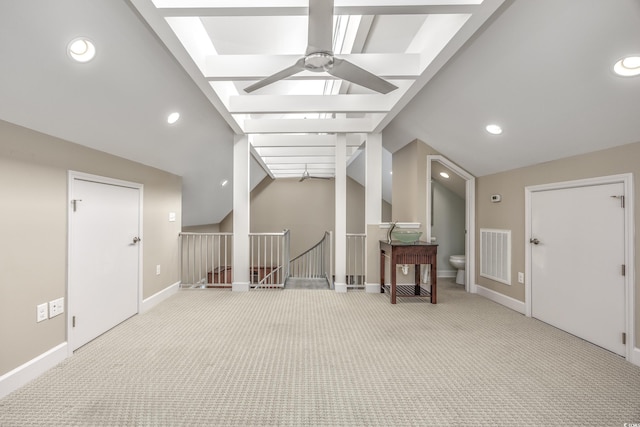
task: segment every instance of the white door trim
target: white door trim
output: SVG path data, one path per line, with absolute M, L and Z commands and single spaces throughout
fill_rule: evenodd
M 625 358 L 629 361 L 633 361 L 633 349 L 635 345 L 635 322 L 634 318 L 635 308 L 635 287 L 634 211 L 633 173 L 607 176 L 530 186 L 525 187 L 525 314 L 530 318 L 532 314 L 531 299 L 531 245 L 529 241 L 531 234 L 532 207 L 531 203 L 532 193 L 542 191 L 572 188 L 606 184 L 622 183 L 624 188 L 625 204 L 624 214 L 625 232 L 624 240 L 626 273 L 624 277 L 626 305 L 625 310 L 625 322 L 627 333 Z
M 141 240 L 139 244 L 138 259 L 138 286 L 137 299 L 138 313 L 142 312 L 143 278 L 143 250 L 144 246 L 143 225 L 143 192 L 144 186 L 143 184 L 111 178 L 69 170 L 68 173 L 68 192 L 67 196 L 68 200 L 67 208 L 68 212 L 67 246 L 67 287 L 66 291 L 67 307 L 65 311 L 66 319 L 66 340 L 70 344 L 72 323 L 72 319 L 68 313 L 72 312 L 69 305 L 73 302 L 69 298 L 69 273 L 71 266 L 71 249 L 72 223 L 72 202 L 74 179 L 104 184 L 131 188 L 139 190 L 139 236 Z M 74 346 L 68 344 L 69 355 L 72 354 Z
M 426 241 L 431 242 L 431 211 L 430 206 L 432 187 L 431 183 L 432 161 L 437 161 L 453 171 L 461 177 L 466 180 L 465 191 L 465 225 L 466 229 L 465 240 L 466 267 L 465 272 L 465 288 L 467 292 L 473 293 L 477 293 L 477 286 L 475 282 L 475 217 L 475 177 L 442 155 L 427 155 L 427 180 L 426 187 L 427 191 L 426 212 Z

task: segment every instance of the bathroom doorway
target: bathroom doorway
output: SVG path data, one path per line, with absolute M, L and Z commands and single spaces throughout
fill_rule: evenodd
M 476 293 L 474 272 L 475 270 L 475 177 L 442 155 L 427 155 L 427 195 L 426 218 L 427 222 L 426 233 L 426 240 L 431 241 L 432 237 L 439 238 L 440 236 L 432 235 L 432 228 L 434 216 L 433 203 L 434 188 L 439 184 L 432 184 L 432 175 L 440 176 L 440 172 L 445 172 L 450 175 L 451 182 L 460 181 L 462 188 L 457 189 L 452 186 L 449 191 L 459 193 L 464 199 L 464 255 L 466 255 L 465 282 L 465 291 Z M 449 270 L 453 267 L 449 266 L 448 255 L 446 264 L 442 265 L 443 261 L 440 261 L 440 266 L 439 270 Z

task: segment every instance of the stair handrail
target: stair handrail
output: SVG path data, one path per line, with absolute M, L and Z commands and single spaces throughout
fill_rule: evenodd
M 327 247 L 331 250 L 331 233 L 326 230 L 321 240 L 313 246 L 297 256 L 290 261 L 289 276 L 294 277 L 294 274 L 303 270 L 303 275 L 300 277 L 311 277 L 326 278 L 331 283 L 330 277 L 331 273 L 330 271 L 331 267 L 327 268 L 326 263 L 327 259 L 331 263 L 331 255 L 327 256 L 324 254 Z M 311 262 L 303 264 L 301 268 L 296 268 L 296 265 L 302 260 L 312 260 L 315 264 L 310 266 Z

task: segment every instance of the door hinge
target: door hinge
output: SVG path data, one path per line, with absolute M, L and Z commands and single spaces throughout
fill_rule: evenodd
M 73 207 L 73 212 L 76 212 L 77 210 L 77 202 L 81 202 L 83 200 L 81 199 L 74 199 L 70 201 Z
M 624 331 L 622 334 L 622 344 L 625 344 L 626 346 L 626 334 Z
M 626 276 L 626 266 L 624 263 L 621 267 L 621 270 L 622 276 Z
M 621 208 L 625 208 L 625 196 L 623 195 L 615 195 L 610 197 L 615 198 L 616 198 L 620 199 L 621 203 Z
M 72 327 L 75 327 L 76 325 L 76 317 L 74 316 L 72 316 Z

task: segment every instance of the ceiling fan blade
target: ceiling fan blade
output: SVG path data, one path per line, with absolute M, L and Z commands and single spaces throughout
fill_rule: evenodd
M 271 84 L 275 82 L 286 78 L 296 74 L 304 70 L 304 58 L 301 58 L 293 65 L 278 72 L 255 83 L 243 89 L 245 92 L 250 93 L 256 90 Z
M 334 0 L 309 0 L 309 13 L 307 49 L 306 54 L 321 52 L 333 53 L 333 24 Z
M 380 93 L 386 94 L 398 88 L 394 85 L 362 68 L 361 68 L 350 62 L 339 58 L 334 58 L 333 68 L 325 70 L 330 74 L 336 77 L 367 88 Z

